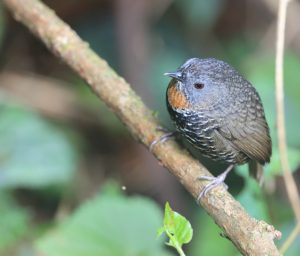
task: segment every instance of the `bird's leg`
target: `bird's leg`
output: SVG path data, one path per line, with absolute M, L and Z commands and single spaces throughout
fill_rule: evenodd
M 207 192 L 223 183 L 228 173 L 233 169 L 234 165 L 233 164 L 229 166 L 228 166 L 226 170 L 222 173 L 216 177 L 206 176 L 200 176 L 199 179 L 202 180 L 207 180 L 211 182 L 207 184 L 200 193 L 197 199 L 197 202 L 199 202 L 202 197 L 202 196 L 206 196 Z M 226 189 L 229 187 L 224 183 Z
M 166 141 L 177 134 L 177 131 L 170 132 L 166 129 L 162 127 L 159 127 L 155 130 L 166 132 L 166 133 L 159 138 L 155 140 L 151 143 L 149 148 L 151 152 L 153 150 L 154 146 L 158 144 L 158 143 L 162 143 Z

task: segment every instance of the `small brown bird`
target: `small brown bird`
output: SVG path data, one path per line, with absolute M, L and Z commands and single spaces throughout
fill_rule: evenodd
M 203 176 L 198 178 L 210 181 L 201 192 L 199 195 L 198 200 L 210 190 L 222 183 L 225 179 L 227 174 L 234 166 L 249 162 L 250 173 L 258 179 L 260 179 L 262 174 L 262 165 L 270 161 L 271 153 L 271 140 L 261 100 L 255 88 L 246 80 L 231 66 L 223 61 L 212 58 L 204 59 L 193 58 L 188 60 L 174 72 L 164 73 L 168 76 L 172 78 L 168 86 L 166 98 L 168 111 L 175 124 L 178 131 L 193 147 L 201 152 L 205 156 L 217 161 L 221 161 L 229 164 L 228 168 L 220 175 L 216 177 L 211 177 Z

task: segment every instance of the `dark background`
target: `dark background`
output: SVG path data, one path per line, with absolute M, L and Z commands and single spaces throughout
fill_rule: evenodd
M 37 243 L 60 223 L 72 218 L 74 211 L 97 194 L 123 194 L 135 201 L 135 195 L 142 195 L 162 208 L 167 200 L 173 209 L 186 216 L 191 222 L 194 229 L 194 239 L 185 249 L 188 255 L 216 255 L 221 251 L 226 255 L 239 255 L 231 243 L 220 236 L 221 232 L 178 182 L 157 161 L 147 150 L 132 138 L 122 123 L 92 93 L 81 79 L 56 57 L 20 23 L 15 22 L 5 8 L 0 4 L 0 217 L 0 255 L 40 255 Z M 283 233 L 280 245 L 295 226 L 295 219 L 287 198 L 280 167 L 276 138 L 274 68 L 277 2 L 270 0 L 187 0 L 114 0 L 80 0 L 66 1 L 44 1 L 67 23 L 103 58 L 122 76 L 128 81 L 149 107 L 155 111 L 165 127 L 173 129 L 165 107 L 165 92 L 169 79 L 161 75 L 165 72 L 174 70 L 189 57 L 213 57 L 222 59 L 236 67 L 258 90 L 262 98 L 273 141 L 273 155 L 270 163 L 265 169 L 265 183 L 262 189 L 248 177 L 246 167 L 239 168 L 226 179 L 230 190 L 252 216 L 272 224 Z M 293 1 L 288 11 L 286 38 L 285 85 L 286 124 L 290 166 L 298 183 L 299 179 L 300 147 L 299 127 L 300 123 L 300 50 L 299 1 Z M 225 167 L 205 160 L 206 165 L 216 174 Z M 287 255 L 298 255 L 300 244 L 299 238 L 289 250 Z M 128 216 L 120 213 L 119 217 L 126 223 Z M 156 234 L 147 239 L 156 241 Z M 132 255 L 149 255 L 145 254 L 127 254 Z

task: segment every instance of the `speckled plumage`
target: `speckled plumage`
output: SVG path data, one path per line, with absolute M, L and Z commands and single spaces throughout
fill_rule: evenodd
M 254 87 L 246 80 L 230 65 L 222 61 L 213 58 L 205 59 L 192 58 L 185 62 L 176 72 L 166 74 L 174 78 L 170 81 L 167 91 L 167 106 L 171 117 L 181 135 L 189 141 L 193 147 L 197 149 L 204 155 L 215 160 L 225 162 L 229 164 L 242 164 L 253 160 L 262 165 L 270 161 L 271 151 L 271 142 L 269 131 L 260 97 Z

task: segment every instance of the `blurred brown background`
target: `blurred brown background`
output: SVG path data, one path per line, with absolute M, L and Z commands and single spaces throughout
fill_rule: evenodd
M 218 230 L 181 186 L 157 161 L 145 148 L 137 143 L 110 110 L 91 93 L 83 81 L 52 53 L 24 27 L 15 21 L 1 3 L 0 8 L 0 49 L 1 53 L 0 90 L 0 199 L 9 209 L 3 208 L 3 212 L 24 212 L 24 219 L 15 230 L 8 225 L 0 231 L 0 240 L 7 241 L 0 244 L 0 255 L 23 255 L 24 250 L 33 254 L 32 241 L 39 238 L 35 231 L 34 235 L 26 230 L 29 224 L 34 230 L 72 214 L 73 210 L 92 197 L 109 183 L 117 183 L 117 187 L 125 189 L 127 195 L 143 195 L 150 198 L 162 206 L 168 200 L 174 209 L 190 219 L 195 229 L 195 237 L 187 250 L 192 255 L 211 255 L 221 250 L 230 255 L 238 255 L 233 246 L 218 235 Z M 231 174 L 227 181 L 231 191 L 252 215 L 273 224 L 287 236 L 294 225 L 294 217 L 287 200 L 282 180 L 275 135 L 274 70 L 277 1 L 269 0 L 187 0 L 152 0 L 86 0 L 60 1 L 42 1 L 52 9 L 67 23 L 103 58 L 121 75 L 128 81 L 149 107 L 156 111 L 163 125 L 172 129 L 165 105 L 165 91 L 169 80 L 161 74 L 175 69 L 190 57 L 213 57 L 223 59 L 237 68 L 258 90 L 263 100 L 274 143 L 272 162 L 266 169 L 266 182 L 263 190 L 258 189 L 257 185 L 248 178 L 247 172 L 242 168 Z M 300 1 L 292 1 L 288 14 L 286 37 L 285 83 L 287 126 L 287 135 L 291 168 L 295 171 L 295 178 L 299 181 L 300 139 L 298 128 L 300 121 L 300 28 L 299 23 Z M 209 168 L 218 172 L 225 167 L 203 160 Z M 299 243 L 294 243 L 286 255 L 298 255 Z M 8 232 L 16 234 L 15 239 L 3 239 Z

